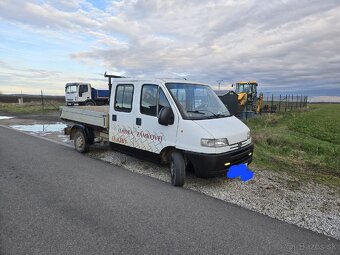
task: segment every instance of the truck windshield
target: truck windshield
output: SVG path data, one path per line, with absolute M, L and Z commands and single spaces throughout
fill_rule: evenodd
M 77 93 L 77 87 L 79 86 L 75 85 L 66 85 L 65 92 L 66 90 L 66 94 L 70 94 Z
M 226 107 L 221 101 L 211 88 L 210 86 L 206 85 L 183 83 L 166 83 L 165 85 L 170 92 L 178 107 L 184 119 L 188 119 L 195 120 L 200 119 L 217 118 L 221 118 L 230 116 L 230 114 Z

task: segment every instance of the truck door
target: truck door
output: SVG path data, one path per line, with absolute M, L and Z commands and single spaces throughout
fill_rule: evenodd
M 140 96 L 138 104 L 139 108 L 136 112 L 136 116 L 134 133 L 135 139 L 135 147 L 144 150 L 156 153 L 160 153 L 163 148 L 169 146 L 175 146 L 178 119 L 174 111 L 175 117 L 174 124 L 167 126 L 160 125 L 158 122 L 158 114 L 162 107 L 171 107 L 167 98 L 162 88 L 155 84 L 141 84 Z
M 135 88 L 135 84 L 130 83 L 126 84 L 117 84 L 114 91 L 113 90 L 111 94 L 110 115 L 110 131 L 109 129 L 110 142 L 116 143 L 132 147 L 134 147 L 134 135 L 133 131 L 135 118 L 134 117 L 134 110 L 133 103 Z M 111 88 L 114 89 L 114 87 Z
M 78 94 L 79 98 L 78 101 L 80 102 L 84 102 L 91 99 L 91 91 L 90 84 L 81 84 L 80 86 L 79 84 L 78 90 Z

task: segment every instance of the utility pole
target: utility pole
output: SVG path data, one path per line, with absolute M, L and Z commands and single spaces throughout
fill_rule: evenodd
M 218 90 L 220 90 L 220 86 L 221 82 L 225 81 L 222 79 L 221 80 L 217 80 L 218 84 Z

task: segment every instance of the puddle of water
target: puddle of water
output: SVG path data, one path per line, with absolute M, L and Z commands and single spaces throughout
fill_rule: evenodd
M 14 117 L 4 116 L 0 116 L 0 120 L 12 119 Z
M 67 135 L 58 135 L 58 140 L 60 140 L 65 143 L 69 143 L 70 141 L 69 136 Z
M 48 134 L 52 132 L 62 132 L 63 130 L 66 126 L 64 123 L 57 123 L 53 124 L 42 124 L 24 125 L 11 125 L 10 127 L 18 130 L 35 133 L 38 134 Z

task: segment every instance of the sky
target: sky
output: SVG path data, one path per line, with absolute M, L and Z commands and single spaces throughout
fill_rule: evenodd
M 104 72 L 131 77 L 181 77 L 209 84 L 216 88 L 219 80 L 222 89 L 229 89 L 231 84 L 238 81 L 255 80 L 259 83 L 259 90 L 266 93 L 300 94 L 315 96 L 340 96 L 340 0 L 315 1 L 311 0 L 209 0 L 187 0 L 183 1 L 157 0 L 118 0 L 114 1 L 102 0 L 0 0 L 0 93 L 20 93 L 39 94 L 42 90 L 44 94 L 63 95 L 65 82 L 92 82 L 94 87 L 107 88 L 107 80 L 103 77 Z

